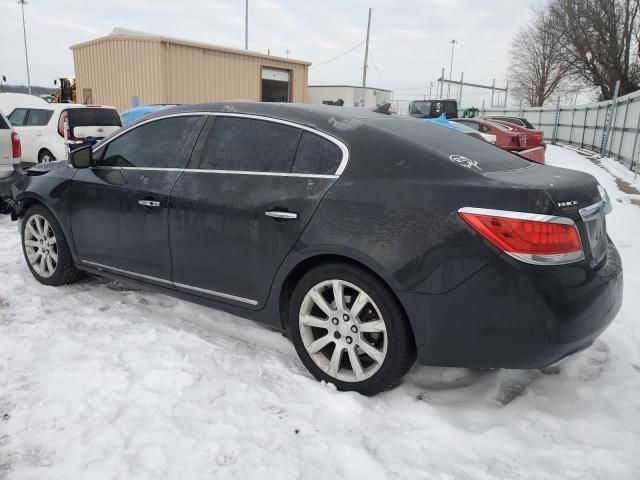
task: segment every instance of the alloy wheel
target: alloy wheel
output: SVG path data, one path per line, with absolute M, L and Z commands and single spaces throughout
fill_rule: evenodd
M 43 278 L 49 278 L 55 273 L 58 262 L 58 255 L 57 242 L 54 231 L 46 218 L 38 214 L 34 214 L 28 218 L 25 228 L 23 238 L 24 245 L 28 261 L 35 272 Z
M 383 365 L 387 353 L 388 339 L 386 324 L 376 304 L 366 292 L 354 284 L 338 279 L 333 279 L 318 283 L 309 290 L 303 299 L 299 314 L 299 329 L 305 349 L 315 364 L 331 377 L 346 382 L 360 382 L 371 378 Z

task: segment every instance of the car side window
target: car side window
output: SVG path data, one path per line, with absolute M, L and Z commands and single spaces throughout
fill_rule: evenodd
M 13 111 L 8 117 L 10 122 L 14 126 L 24 126 L 27 119 L 28 109 L 18 108 Z
M 199 168 L 204 169 L 286 173 L 290 172 L 302 130 L 294 127 L 273 122 L 239 117 L 230 117 L 218 116 L 205 142 Z
M 201 116 L 181 116 L 157 120 L 137 127 L 123 134 L 106 145 L 106 150 L 97 165 L 102 166 L 161 168 L 185 168 L 189 158 L 188 153 L 184 151 L 190 136 L 194 129 L 201 121 Z
M 28 117 L 26 122 L 26 126 L 46 126 L 48 123 L 53 113 L 53 110 L 34 109 L 30 109 Z
M 291 172 L 298 173 L 330 175 L 335 174 L 342 160 L 343 153 L 339 147 L 332 142 L 318 135 L 305 131 L 302 135 Z

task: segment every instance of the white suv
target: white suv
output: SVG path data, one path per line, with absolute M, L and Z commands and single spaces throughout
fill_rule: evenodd
M 44 162 L 67 159 L 68 151 L 83 144 L 86 138 L 93 137 L 97 140 L 105 137 L 121 127 L 121 121 L 116 109 L 112 107 L 100 106 L 89 106 L 78 104 L 49 104 L 41 106 L 34 106 L 16 107 L 8 117 L 15 130 L 19 134 L 22 145 L 22 160 L 26 162 Z

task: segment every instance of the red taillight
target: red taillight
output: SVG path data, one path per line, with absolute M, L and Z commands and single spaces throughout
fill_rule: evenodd
M 60 114 L 58 125 L 58 134 L 62 137 L 64 137 L 65 129 L 65 124 L 68 124 L 68 112 L 69 111 L 65 110 Z M 67 139 L 70 140 L 77 140 L 72 134 L 72 130 L 68 130 L 67 133 Z
M 17 133 L 12 131 L 11 135 L 12 155 L 13 158 L 17 158 L 21 157 L 21 142 L 19 137 Z
M 459 215 L 475 230 L 487 240 L 501 250 L 517 259 L 530 263 L 541 264 L 560 264 L 574 262 L 584 258 L 580 237 L 574 222 L 568 218 L 508 211 L 468 208 L 464 208 L 459 210 Z

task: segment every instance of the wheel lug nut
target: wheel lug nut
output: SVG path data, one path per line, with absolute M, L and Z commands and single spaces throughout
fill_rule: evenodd
M 334 334 L 334 338 L 339 339 L 341 338 L 341 336 L 339 332 L 335 332 Z
M 353 333 L 357 333 L 358 331 L 357 327 L 354 324 L 351 328 L 351 330 Z
M 337 318 L 333 318 L 332 321 L 332 322 L 334 325 L 338 325 L 339 321 Z
M 349 315 L 345 314 L 343 315 L 343 319 L 345 322 L 349 321 Z
M 346 337 L 346 342 L 347 344 L 351 344 L 353 340 L 351 340 L 353 339 L 349 336 Z

